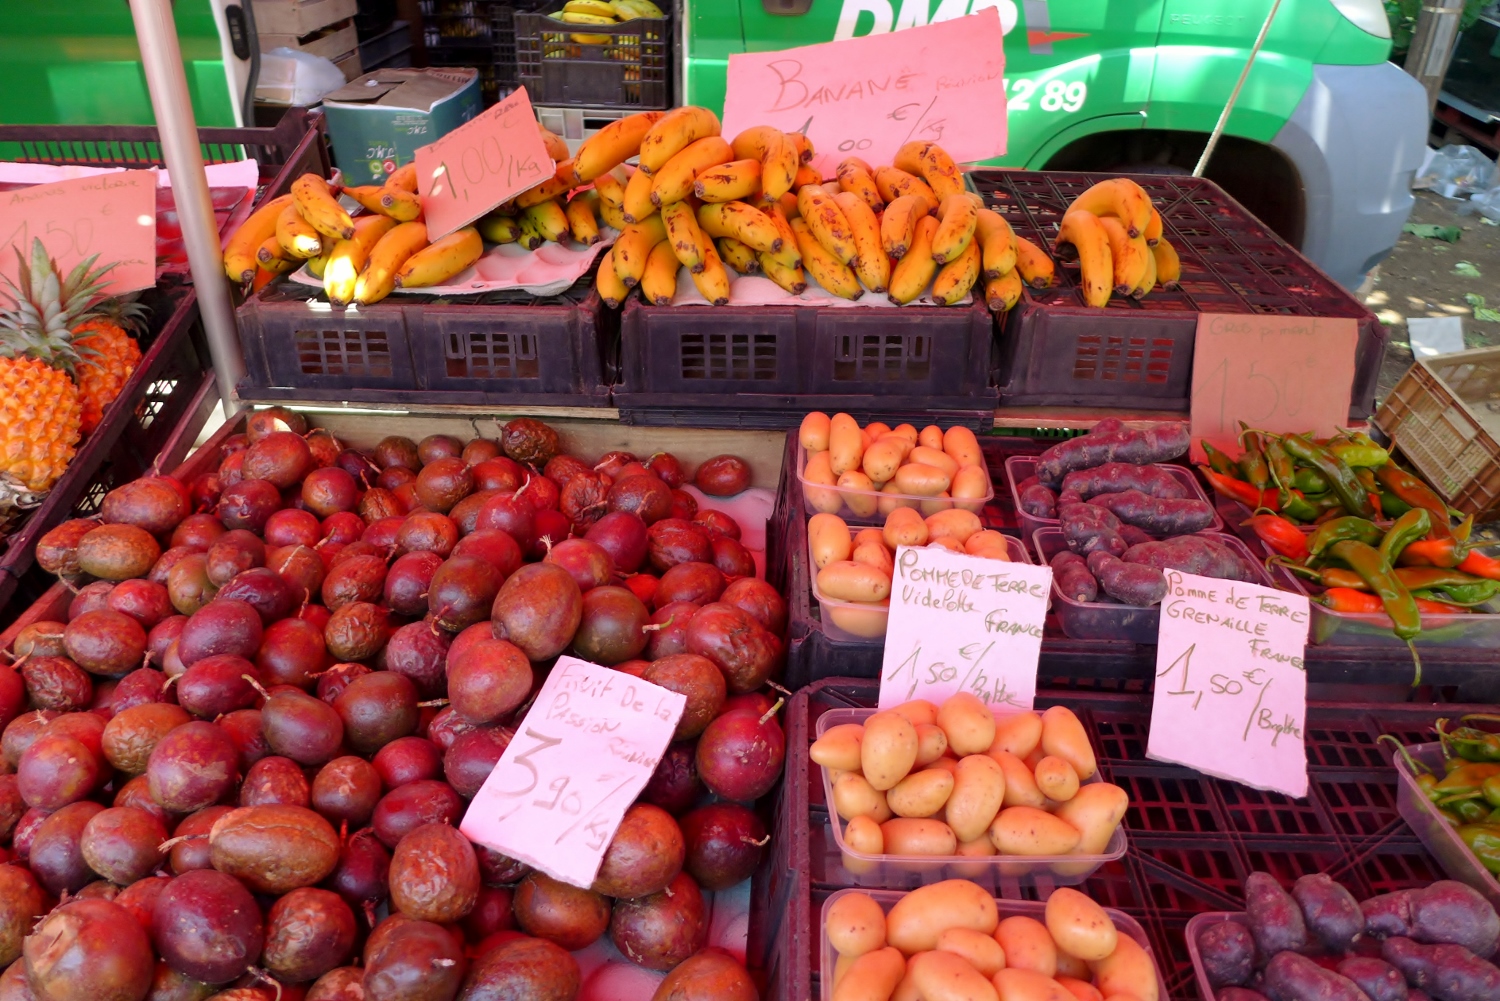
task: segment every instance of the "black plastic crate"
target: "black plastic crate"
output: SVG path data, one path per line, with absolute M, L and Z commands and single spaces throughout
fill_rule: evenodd
M 848 308 L 801 306 L 652 306 L 631 297 L 621 317 L 619 380 L 613 398 L 626 423 L 781 428 L 798 426 L 808 410 L 844 411 L 862 418 L 908 416 L 922 423 L 961 423 L 980 431 L 992 426 L 995 391 L 990 382 L 994 353 L 993 320 L 982 302 L 959 308 Z
M 663 110 L 672 107 L 672 70 L 675 26 L 670 16 L 661 18 L 638 18 L 611 25 L 567 25 L 547 15 L 562 8 L 554 2 L 547 13 L 517 13 L 515 18 L 516 52 L 519 83 L 525 86 L 533 105 L 567 105 L 636 110 Z M 583 43 L 575 40 L 574 35 L 610 36 L 607 44 Z
M 486 108 L 514 91 L 518 85 L 516 30 L 516 13 L 542 10 L 547 0 L 520 0 L 516 2 L 493 2 L 489 0 L 421 0 L 424 42 L 429 65 L 475 67 L 479 73 L 481 95 Z
M 1340 805 L 1352 790 L 1373 803 L 1393 800 L 1397 776 L 1383 752 L 1349 765 L 1325 766 L 1327 747 L 1371 747 L 1381 733 L 1428 733 L 1435 719 L 1481 709 L 1458 704 L 1309 703 L 1307 717 L 1311 788 L 1303 802 L 1256 793 L 1268 832 L 1242 833 L 1232 822 L 1249 789 L 1180 767 L 1141 760 L 1151 709 L 1150 696 L 1043 690 L 1037 694 L 1038 707 L 1064 703 L 1078 713 L 1092 739 L 1104 778 L 1126 787 L 1133 803 L 1123 822 L 1131 842 L 1126 857 L 1103 867 L 1078 888 L 1102 904 L 1123 910 L 1145 927 L 1171 998 L 1183 1001 L 1199 997 L 1183 934 L 1188 920 L 1198 912 L 1243 909 L 1243 882 L 1252 870 L 1270 871 L 1287 883 L 1306 873 L 1327 872 L 1362 899 L 1383 892 L 1426 885 L 1443 875 L 1437 863 L 1394 813 L 1370 815 L 1356 831 L 1341 822 Z M 747 960 L 761 982 L 764 1001 L 796 1001 L 820 997 L 818 916 L 827 896 L 849 883 L 830 837 L 819 769 L 806 757 L 818 718 L 828 709 L 874 706 L 879 685 L 871 680 L 831 679 L 810 685 L 791 700 L 784 717 L 787 745 L 786 770 L 771 830 L 776 852 L 752 883 L 751 929 L 761 925 L 775 930 L 751 937 Z M 1000 882 L 998 895 L 1008 898 L 1045 899 L 1051 887 L 1025 888 Z
M 1181 256 L 1182 276 L 1178 290 L 1155 289 L 1142 300 L 1114 295 L 1103 311 L 1083 304 L 1077 263 L 1057 261 L 1057 282 L 1049 289 L 1025 288 L 1021 303 L 1006 317 L 1001 349 L 1000 406 L 1094 406 L 1188 411 L 1197 318 L 1199 312 L 1260 313 L 1356 319 L 1359 329 L 1350 420 L 1365 420 L 1373 411 L 1378 377 L 1387 339 L 1386 332 L 1367 308 L 1209 180 L 1175 175 L 1137 175 L 1163 219 L 1164 234 Z M 1116 175 L 1049 171 L 977 170 L 968 175 L 987 205 L 1004 215 L 1018 234 L 1036 243 L 1050 255 L 1066 207 L 1094 182 Z

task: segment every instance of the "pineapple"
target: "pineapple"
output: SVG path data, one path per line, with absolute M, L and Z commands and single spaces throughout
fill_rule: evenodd
M 85 436 L 97 428 L 107 407 L 118 395 L 143 356 L 138 344 L 127 332 L 139 329 L 145 309 L 138 303 L 116 298 L 92 307 L 97 316 L 72 327 L 73 341 L 82 357 L 75 370 L 82 410 L 81 431 Z

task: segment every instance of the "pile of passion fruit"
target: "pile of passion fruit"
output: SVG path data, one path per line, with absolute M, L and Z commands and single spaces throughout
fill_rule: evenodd
M 505 424 L 498 441 L 387 437 L 370 453 L 348 448 L 292 411 L 276 408 L 255 412 L 213 471 L 188 483 L 153 474 L 109 492 L 97 518 L 65 522 L 39 542 L 37 562 L 75 590 L 64 621 L 33 622 L 20 632 L 0 673 L 0 964 L 0 1001 L 453 1001 L 567 1001 L 580 991 L 577 951 L 607 935 L 629 961 L 668 974 L 657 997 L 730 1001 L 756 997 L 746 971 L 728 953 L 705 947 L 710 919 L 704 894 L 743 882 L 759 864 L 767 834 L 751 805 L 777 782 L 785 753 L 771 683 L 783 665 L 786 604 L 762 579 L 732 517 L 699 508 L 676 457 L 613 452 L 591 463 L 564 453 L 555 429 L 529 418 Z M 568 653 L 683 693 L 687 706 L 659 769 L 623 819 L 591 888 L 572 887 L 464 837 L 456 828 L 556 658 Z M 750 486 L 746 462 L 723 455 L 701 464 L 692 480 L 704 496 L 731 496 Z

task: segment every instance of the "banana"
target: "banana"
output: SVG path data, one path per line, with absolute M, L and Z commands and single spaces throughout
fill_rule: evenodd
M 910 303 L 923 293 L 932 281 L 938 266 L 931 256 L 931 242 L 939 224 L 935 217 L 924 215 L 917 222 L 911 245 L 906 255 L 899 260 L 893 270 L 888 289 L 888 299 L 899 305 Z
M 559 19 L 565 23 L 574 24 L 597 25 L 613 25 L 617 23 L 613 15 L 606 16 L 584 13 L 564 11 Z
M 796 146 L 780 131 L 770 126 L 755 126 L 737 135 L 731 145 L 737 159 L 758 159 L 761 164 L 761 187 L 768 198 L 778 198 L 792 189 L 800 163 Z
M 380 199 L 380 212 L 400 222 L 408 222 L 416 220 L 422 213 L 423 209 L 419 195 L 402 189 L 386 187 L 382 192 Z
M 840 163 L 836 170 L 839 186 L 843 191 L 855 194 L 863 200 L 876 213 L 883 211 L 885 204 L 868 165 L 858 158 L 850 157 Z
M 1162 237 L 1163 229 L 1163 224 L 1161 216 L 1157 209 L 1153 206 L 1151 210 L 1151 219 L 1142 234 L 1148 245 L 1154 247 Z
M 762 166 L 761 160 L 748 158 L 725 163 L 700 172 L 694 178 L 693 193 L 702 200 L 708 202 L 724 202 L 752 197 L 760 191 Z
M 1151 203 L 1148 195 L 1137 183 L 1127 178 L 1114 178 L 1096 183 L 1080 195 L 1069 207 L 1067 211 L 1082 210 L 1096 216 L 1113 215 L 1123 223 L 1130 237 L 1141 236 L 1150 224 Z
M 922 155 L 932 142 L 924 140 L 917 140 L 903 144 L 892 159 L 891 166 L 896 169 L 915 176 L 920 175 L 922 168 L 921 163 Z
M 566 183 L 569 189 L 579 187 L 583 183 L 576 173 L 576 160 L 570 157 L 557 162 L 555 174 L 555 179 Z
M 778 199 L 778 203 L 785 218 L 789 220 L 800 216 L 796 194 L 792 192 L 785 193 Z
M 814 146 L 809 138 L 804 133 L 785 133 L 786 138 L 792 145 L 797 154 L 799 162 L 804 164 L 809 163 L 815 154 Z
M 602 239 L 595 213 L 599 198 L 595 191 L 585 191 L 575 194 L 565 207 L 566 220 L 573 240 L 586 245 L 591 245 Z
M 783 241 L 778 229 L 765 214 L 741 202 L 703 204 L 697 211 L 697 219 L 701 229 L 709 236 L 715 238 L 727 236 L 734 238 L 758 251 L 774 253 L 783 249 Z
M 554 176 L 523 192 L 515 198 L 516 208 L 523 209 L 564 196 L 574 185 L 569 182 Z
M 569 39 L 574 42 L 581 45 L 607 45 L 612 41 L 614 36 L 606 34 L 589 34 L 575 33 L 569 35 Z
M 617 167 L 616 170 L 605 173 L 594 179 L 594 189 L 599 196 L 599 214 L 606 224 L 617 230 L 622 230 L 626 224 L 623 214 L 623 202 L 626 182 L 618 175 L 624 171 Z
M 988 308 L 994 313 L 1004 313 L 1014 307 L 1021 297 L 1022 285 L 1019 274 L 1015 271 L 1009 271 L 997 277 L 986 279 L 985 295 Z
M 795 236 L 779 204 L 763 213 L 773 226 L 781 243 L 781 250 L 768 253 L 786 270 L 801 270 L 802 262 Z M 762 256 L 769 252 L 757 251 Z
M 256 252 L 256 258 L 257 266 L 277 274 L 286 273 L 299 263 L 299 259 L 295 259 L 287 255 L 277 237 L 273 235 L 263 242 Z
M 696 274 L 704 267 L 701 252 L 701 234 L 694 209 L 687 201 L 670 203 L 661 210 L 661 217 L 670 243 L 680 263 Z
M 635 18 L 663 18 L 667 16 L 657 5 L 649 0 L 611 0 L 609 6 L 614 10 L 617 17 L 622 21 Z
M 982 275 L 987 279 L 993 279 L 1015 268 L 1016 260 L 1016 250 L 1014 234 L 1008 222 L 999 213 L 989 209 L 980 209 L 976 223 L 975 240 L 981 244 L 982 258 Z
M 501 244 L 516 242 L 522 232 L 517 218 L 495 214 L 491 214 L 480 218 L 474 225 L 484 239 L 492 243 Z
M 629 290 L 619 279 L 615 271 L 612 253 L 606 252 L 601 254 L 595 280 L 595 287 L 604 303 L 611 308 L 617 308 L 629 294 Z
M 644 138 L 652 127 L 665 116 L 667 112 L 645 111 L 611 122 L 582 143 L 574 158 L 574 169 L 581 183 L 588 183 L 609 172 L 637 154 Z
M 733 152 L 728 142 L 718 136 L 711 136 L 696 141 L 676 154 L 654 174 L 650 196 L 651 202 L 657 207 L 684 199 L 694 191 L 694 182 L 697 174 L 710 168 L 731 162 L 733 158 Z
M 854 272 L 819 240 L 806 219 L 799 218 L 790 222 L 806 269 L 825 290 L 836 296 L 855 301 L 864 294 L 864 290 Z
M 1144 275 L 1140 283 L 1131 290 L 1129 294 L 1137 300 L 1144 298 L 1155 287 L 1157 280 L 1157 274 L 1156 259 L 1152 249 L 1148 246 L 1145 254 L 1146 266 Z
M 325 270 L 328 258 L 326 254 L 306 260 L 306 267 L 309 273 L 315 277 L 322 278 Z
M 322 242 L 319 233 L 303 220 L 294 205 L 287 205 L 278 216 L 275 231 L 275 235 L 283 251 L 282 255 L 296 259 L 307 259 L 319 255 L 322 251 Z
M 374 185 L 366 185 L 364 186 L 347 186 L 342 189 L 342 193 L 356 201 L 363 208 L 371 212 L 383 212 L 380 201 L 380 196 L 385 190 L 382 186 Z
M 962 192 L 944 197 L 939 208 L 939 226 L 934 236 L 932 252 L 935 261 L 940 264 L 955 260 L 964 252 L 973 241 L 978 219 L 978 199 Z
M 389 295 L 395 286 L 395 275 L 404 263 L 415 253 L 427 245 L 427 231 L 424 222 L 400 223 L 378 240 L 370 252 L 367 266 L 356 282 L 354 301 L 361 305 L 368 305 L 379 301 Z
M 275 236 L 278 221 L 283 211 L 294 203 L 293 195 L 284 195 L 269 201 L 251 213 L 231 237 L 225 248 L 224 257 L 226 274 L 233 281 L 240 283 L 251 282 L 254 278 L 257 265 L 257 251 L 266 240 Z
M 767 278 L 792 295 L 800 295 L 806 290 L 807 284 L 805 275 L 800 265 L 788 266 L 772 255 L 761 252 L 758 256 L 762 270 Z
M 607 18 L 612 21 L 616 19 L 616 11 L 610 4 L 599 0 L 568 0 L 563 7 L 563 13 L 577 13 L 590 14 Z
M 555 161 L 563 161 L 569 159 L 569 150 L 565 140 L 538 122 L 538 129 L 549 156 Z
M 381 238 L 398 224 L 394 219 L 378 215 L 363 216 L 355 222 L 356 236 L 338 242 L 323 261 L 323 276 L 325 292 L 331 304 L 338 307 L 345 307 L 353 300 L 359 276 L 366 266 L 371 251 Z
M 403 288 L 426 287 L 441 285 L 474 264 L 483 253 L 482 239 L 476 229 L 471 226 L 460 229 L 410 256 L 396 273 L 396 285 Z
M 302 217 L 320 233 L 338 239 L 346 239 L 353 235 L 353 220 L 334 197 L 326 181 L 316 174 L 306 173 L 292 183 L 292 194 Z
M 938 145 L 934 143 L 927 146 L 920 158 L 920 173 L 922 177 L 932 189 L 940 201 L 948 196 L 965 192 L 962 175 L 952 157 Z
M 1034 288 L 1046 288 L 1052 285 L 1055 278 L 1055 264 L 1039 247 L 1019 235 L 1014 235 L 1016 259 L 1015 268 L 1021 279 Z
M 1086 304 L 1093 307 L 1102 308 L 1108 303 L 1113 285 L 1114 269 L 1107 232 L 1093 213 L 1075 208 L 1064 215 L 1056 242 L 1070 244 L 1076 249 L 1081 270 L 1082 290 Z
M 932 300 L 941 305 L 955 305 L 969 293 L 979 276 L 982 254 L 979 243 L 971 241 L 963 251 L 941 267 L 933 281 Z
M 1130 238 L 1126 233 L 1122 222 L 1112 216 L 1096 217 L 1108 237 L 1113 268 L 1113 282 L 1115 290 L 1123 294 L 1128 294 L 1143 282 L 1147 269 L 1147 259 L 1153 256 L 1143 237 Z
M 909 252 L 918 220 L 927 215 L 926 204 L 920 195 L 901 195 L 888 204 L 881 217 L 881 240 L 884 253 L 892 259 L 901 259 Z
M 548 201 L 527 208 L 522 211 L 520 218 L 523 222 L 530 220 L 535 229 L 549 242 L 559 242 L 569 235 L 570 230 L 567 213 L 556 201 Z
M 681 265 L 670 241 L 662 240 L 649 253 L 646 265 L 639 282 L 644 299 L 649 303 L 659 306 L 670 306 L 676 293 L 678 275 Z
M 1153 253 L 1157 284 L 1169 289 L 1178 287 L 1182 271 L 1180 259 L 1175 247 L 1163 236 L 1153 249 Z
M 799 167 L 793 182 L 793 191 L 809 185 L 816 186 L 821 185 L 822 181 L 819 171 L 805 164 Z
M 678 153 L 696 141 L 710 137 L 719 137 L 721 129 L 717 116 L 710 109 L 694 106 L 676 108 L 654 124 L 641 140 L 639 146 L 639 162 L 642 170 L 650 175 L 661 169 Z
M 660 214 L 654 214 L 639 222 L 630 224 L 621 234 L 613 246 L 612 251 L 615 272 L 622 284 L 628 287 L 634 287 L 643 275 L 650 252 L 659 243 L 668 236 Z
M 723 237 L 715 241 L 715 245 L 721 259 L 726 266 L 743 275 L 754 273 L 760 270 L 759 262 L 754 250 L 732 237 Z
M 843 211 L 835 200 L 820 187 L 811 185 L 802 187 L 798 193 L 798 205 L 800 214 L 823 247 L 843 264 L 850 264 L 857 254 L 852 229 Z
M 638 169 L 630 177 L 625 186 L 622 204 L 622 213 L 626 223 L 635 223 L 655 213 L 657 209 L 651 198 L 653 183 L 653 177 Z
M 539 229 L 535 215 L 524 214 L 517 219 L 519 229 L 518 244 L 528 250 L 536 250 L 548 242 L 546 237 Z
M 712 240 L 700 230 L 700 251 L 703 261 L 703 270 L 689 273 L 700 294 L 713 305 L 718 306 L 727 305 L 730 297 L 730 281 L 727 270 L 719 256 Z
M 889 283 L 891 264 L 882 247 L 880 225 L 874 212 L 861 196 L 853 192 L 843 191 L 833 197 L 835 201 L 843 211 L 853 234 L 856 252 L 852 266 L 861 283 L 872 292 L 883 293 Z
M 938 209 L 940 202 L 929 185 L 921 179 L 896 168 L 883 166 L 875 168 L 874 179 L 881 197 L 889 204 L 902 195 L 916 195 L 922 199 L 928 213 L 934 212 Z
M 386 178 L 385 187 L 399 189 L 415 193 L 419 190 L 415 162 L 413 161 L 399 168 Z

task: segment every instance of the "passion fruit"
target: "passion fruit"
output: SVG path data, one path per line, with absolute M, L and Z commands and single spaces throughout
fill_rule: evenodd
M 700 736 L 695 759 L 699 776 L 710 791 L 723 799 L 739 802 L 751 802 L 768 793 L 781 773 L 785 754 L 785 737 L 773 715 L 757 716 L 753 712 L 741 710 L 727 713 L 713 720 Z
M 216 510 L 217 516 L 228 529 L 242 529 L 258 533 L 263 530 L 271 515 L 282 507 L 282 498 L 280 490 L 275 484 L 263 479 L 243 479 L 238 482 L 226 486 L 221 493 Z
M 64 904 L 50 914 L 24 942 L 24 959 L 30 986 L 41 1001 L 142 1001 L 152 984 L 155 962 L 147 934 L 120 905 L 101 899 L 79 899 Z
M 37 827 L 29 847 L 28 864 L 42 886 L 53 895 L 74 894 L 97 878 L 81 852 L 82 833 L 89 821 L 105 809 L 102 805 L 86 800 L 68 804 L 47 815 Z
M 666 518 L 650 526 L 648 530 L 648 556 L 651 566 L 661 573 L 681 563 L 695 562 L 712 564 L 713 560 L 712 545 L 707 533 L 703 529 L 689 521 L 677 518 Z
M 471 469 L 476 490 L 515 492 L 526 482 L 527 472 L 519 463 L 502 455 L 497 456 L 475 463 Z
M 698 467 L 694 477 L 694 484 L 705 494 L 724 497 L 736 495 L 747 489 L 751 483 L 751 471 L 749 465 L 741 458 L 731 455 L 720 455 L 707 460 Z
M 648 637 L 643 628 L 649 624 L 650 614 L 643 603 L 628 589 L 616 586 L 595 587 L 582 595 L 580 621 L 572 642 L 572 648 L 578 656 L 593 663 L 608 666 L 635 658 L 645 649 Z
M 200 660 L 219 655 L 231 655 L 247 659 L 255 657 L 263 638 L 263 626 L 261 616 L 251 604 L 240 600 L 216 598 L 213 602 L 192 614 L 184 625 L 178 640 L 178 657 L 185 666 L 190 666 Z
M 167 830 L 158 818 L 143 810 L 129 807 L 112 807 L 94 815 L 83 828 L 80 846 L 84 859 L 92 870 L 113 883 L 124 886 L 151 875 L 163 862 L 165 854 L 159 846 L 167 840 Z
M 385 669 L 407 676 L 416 684 L 420 697 L 424 699 L 442 698 L 448 690 L 445 663 L 452 641 L 452 635 L 427 622 L 414 622 L 401 627 L 392 634 L 385 648 Z
M 79 539 L 75 552 L 75 556 L 80 572 L 108 581 L 116 581 L 146 576 L 161 553 L 161 547 L 150 533 L 134 525 L 124 524 L 104 524 L 92 529 Z
M 611 906 L 604 896 L 594 891 L 575 887 L 534 871 L 521 880 L 515 891 L 513 906 L 517 923 L 528 933 L 569 951 L 583 949 L 601 937 L 607 930 Z
M 341 845 L 337 834 L 325 818 L 306 807 L 270 805 L 238 808 L 223 815 L 213 825 L 209 837 L 212 864 L 216 870 L 236 877 L 257 893 L 281 894 L 297 888 L 316 884 L 332 872 L 339 858 Z
M 669 813 L 653 805 L 638 803 L 627 809 L 605 853 L 592 887 L 593 891 L 617 898 L 632 898 L 660 892 L 666 888 L 681 869 L 685 850 L 681 830 Z
M 704 793 L 704 788 L 697 775 L 695 762 L 696 742 L 690 740 L 671 743 L 641 794 L 641 801 L 661 808 L 676 817 L 690 810 Z
M 579 995 L 581 975 L 577 960 L 560 946 L 544 939 L 517 936 L 480 952 L 465 984 L 464 1001 L 499 1001 L 510 998 L 532 1001 L 570 1001 Z
M 140 621 L 120 611 L 106 608 L 85 613 L 71 620 L 64 630 L 63 641 L 68 656 L 81 667 L 92 673 L 112 677 L 120 677 L 144 663 L 147 633 Z M 161 588 L 162 604 L 166 604 L 165 588 Z M 116 587 L 105 601 L 115 597 Z M 124 583 L 143 584 L 147 582 L 130 581 Z
M 554 564 L 541 563 L 524 566 L 508 578 L 498 592 L 492 607 L 491 616 L 496 637 L 514 643 L 534 662 L 544 661 L 562 652 L 573 638 L 581 622 L 583 597 L 577 584 L 567 570 Z
M 781 669 L 785 649 L 780 639 L 762 627 L 746 613 L 736 607 L 722 603 L 714 603 L 701 607 L 689 623 L 687 640 L 689 651 L 706 657 L 715 663 L 724 674 L 731 694 L 750 692 L 760 688 Z
M 727 696 L 727 689 L 723 674 L 710 659 L 696 654 L 685 653 L 663 657 L 652 662 L 642 673 L 642 679 L 683 695 L 686 699 L 685 708 L 674 733 L 673 740 L 684 740 L 698 736 L 718 714 Z
M 334 701 L 334 707 L 343 721 L 346 741 L 357 752 L 369 754 L 393 740 L 411 733 L 416 729 L 419 715 L 417 690 L 411 679 L 388 670 L 364 675 L 355 679 Z
M 529 695 L 533 682 L 531 662 L 526 652 L 514 643 L 504 640 L 489 639 L 477 641 L 449 668 L 447 682 L 448 698 L 454 711 L 473 724 L 484 724 L 497 722 L 513 712 Z
M 443 755 L 444 777 L 462 797 L 471 798 L 477 794 L 499 761 L 513 737 L 512 731 L 499 727 L 486 727 L 458 735 Z
M 559 436 L 553 428 L 535 419 L 522 417 L 514 419 L 503 426 L 500 443 L 505 455 L 519 463 L 540 469 L 562 450 Z
M 310 787 L 302 768 L 290 758 L 272 755 L 254 762 L 246 773 L 239 792 L 239 806 L 280 805 L 306 807 L 310 805 Z
M 434 622 L 442 629 L 454 634 L 490 617 L 491 608 L 505 577 L 491 562 L 475 557 L 452 557 L 434 574 L 429 587 L 428 605 Z
M 275 432 L 290 432 L 300 435 L 307 433 L 308 426 L 304 416 L 285 407 L 273 406 L 265 409 L 252 411 L 247 417 L 245 442 L 239 446 L 243 448 L 262 440 Z
M 492 496 L 480 510 L 475 522 L 476 530 L 500 530 L 507 534 L 523 549 L 527 548 L 535 541 L 535 511 L 530 505 L 513 494 L 502 493 Z
M 289 685 L 300 688 L 306 688 L 312 685 L 316 676 L 328 666 L 330 662 L 322 630 L 312 623 L 298 618 L 287 618 L 270 624 L 264 631 L 261 646 L 255 657 L 255 665 L 263 682 L 268 686 Z
M 569 478 L 560 491 L 559 509 L 578 532 L 584 532 L 599 521 L 610 509 L 609 498 L 614 482 L 604 473 L 585 470 Z
M 431 511 L 447 512 L 474 490 L 474 479 L 468 463 L 458 456 L 444 456 L 429 461 L 418 474 L 415 483 L 416 496 Z
M 744 577 L 730 583 L 718 600 L 722 603 L 739 608 L 776 637 L 785 635 L 787 619 L 787 607 L 785 601 L 775 588 L 762 579 L 751 577 Z
M 178 813 L 187 813 L 207 807 L 221 800 L 233 788 L 239 765 L 239 751 L 227 732 L 217 724 L 199 721 L 185 724 L 173 729 L 160 739 L 150 754 L 146 771 L 152 797 L 165 809 Z
M 669 516 L 671 512 L 672 500 L 671 488 L 658 477 L 648 473 L 623 476 L 614 482 L 608 493 L 608 506 L 610 511 L 627 511 L 638 515 L 648 526 Z
M 749 878 L 759 865 L 765 851 L 766 835 L 764 825 L 754 811 L 739 803 L 719 802 L 705 805 L 683 816 L 679 822 L 686 842 L 685 868 L 703 888 L 716 891 L 727 889 Z
M 467 838 L 452 827 L 439 823 L 429 823 L 416 828 L 401 839 L 393 853 L 389 874 L 391 901 L 400 912 L 416 920 L 443 923 L 456 921 L 468 914 L 476 902 L 480 886 L 480 876 L 475 854 Z
M 204 983 L 221 984 L 235 980 L 260 958 L 264 941 L 261 911 L 251 894 L 239 880 L 223 872 L 207 869 L 189 871 L 175 878 L 162 893 L 153 914 L 151 937 L 163 959 L 177 971 Z
M 324 638 L 330 655 L 337 660 L 347 662 L 372 659 L 383 650 L 391 634 L 390 610 L 370 602 L 355 602 L 342 606 L 334 611 L 324 630 Z
M 261 961 L 268 972 L 280 979 L 292 982 L 311 981 L 340 966 L 352 954 L 357 932 L 355 916 L 347 903 L 335 892 L 313 888 L 299 888 L 278 899 L 271 907 L 267 915 L 264 951 Z
M 187 493 L 175 480 L 157 476 L 145 476 L 125 483 L 106 494 L 99 510 L 100 520 L 107 524 L 129 524 L 140 528 L 154 536 L 163 536 L 173 531 L 190 513 Z
M 76 577 L 82 573 L 77 561 L 77 547 L 82 538 L 102 523 L 96 519 L 71 519 L 48 531 L 38 540 L 35 551 L 35 561 L 45 572 L 67 578 Z
M 461 942 L 440 925 L 421 921 L 408 921 L 392 931 L 385 945 L 367 958 L 362 987 L 364 1001 L 448 1001 L 456 996 L 464 978 L 465 964 Z
M 463 800 L 446 782 L 434 780 L 421 780 L 406 784 L 391 790 L 377 803 L 372 820 L 372 826 L 377 836 L 387 847 L 394 848 L 407 833 L 427 823 L 456 824 L 464 811 Z
M 659 971 L 670 970 L 700 950 L 706 942 L 709 929 L 708 909 L 698 885 L 687 872 L 679 872 L 662 891 L 641 897 L 619 901 L 614 905 L 609 932 L 611 940 L 625 957 L 640 966 Z
M 317 766 L 329 761 L 337 754 L 343 743 L 344 728 L 342 719 L 333 706 L 296 689 L 282 688 L 273 693 L 261 709 L 262 734 L 270 751 L 305 766 Z

